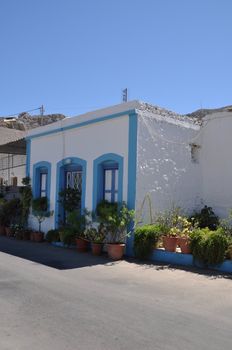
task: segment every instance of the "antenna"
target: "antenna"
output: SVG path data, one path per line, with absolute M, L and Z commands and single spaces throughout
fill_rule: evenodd
M 41 116 L 43 116 L 45 111 L 44 107 L 42 104 L 40 108 L 39 108 Z
M 128 89 L 126 88 L 122 90 L 122 102 L 127 102 L 128 100 Z

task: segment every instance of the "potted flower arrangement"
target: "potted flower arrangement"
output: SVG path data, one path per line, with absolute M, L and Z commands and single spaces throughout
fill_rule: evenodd
M 36 218 L 38 222 L 39 230 L 34 232 L 32 232 L 31 237 L 32 240 L 36 242 L 42 242 L 44 237 L 43 231 L 42 233 L 41 231 L 41 227 L 42 223 L 44 220 L 52 215 L 53 215 L 53 211 L 48 211 L 48 202 L 47 197 L 40 197 L 32 200 L 32 210 L 33 214 Z
M 114 260 L 118 260 L 122 258 L 124 252 L 125 246 L 125 240 L 129 233 L 127 233 L 127 228 L 130 223 L 134 217 L 134 211 L 128 209 L 125 203 L 120 204 L 116 203 L 112 203 L 105 201 L 103 201 L 97 205 L 97 216 L 100 222 L 104 224 L 106 228 L 107 232 L 106 239 L 108 256 Z
M 179 216 L 178 219 L 178 225 L 176 228 L 178 236 L 178 239 L 177 244 L 180 248 L 181 249 L 181 253 L 185 254 L 189 254 L 191 253 L 190 242 L 190 235 L 194 228 L 195 227 L 191 221 L 190 221 L 185 217 Z

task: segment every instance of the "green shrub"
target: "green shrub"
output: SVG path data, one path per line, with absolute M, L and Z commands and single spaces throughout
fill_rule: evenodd
M 199 229 L 194 231 L 191 235 L 191 250 L 194 258 L 195 258 L 206 265 L 210 265 L 219 264 L 224 261 L 229 242 L 224 232 L 221 228 L 215 231 L 211 231 L 207 228 L 205 229 Z
M 145 226 L 138 227 L 135 229 L 134 238 L 134 248 L 135 256 L 139 258 L 139 259 L 143 259 L 148 258 L 157 244 L 160 237 L 163 232 L 162 231 L 162 226 L 158 225 L 143 225 Z
M 46 239 L 49 243 L 53 242 L 58 241 L 60 240 L 59 235 L 59 231 L 55 229 L 52 229 L 48 231 L 45 238 L 46 238 Z
M 199 213 L 194 213 L 196 214 L 192 215 L 192 218 L 195 223 L 197 223 L 200 228 L 207 228 L 207 227 L 211 230 L 216 230 L 219 224 L 219 219 L 217 215 L 214 212 L 211 207 L 204 206 Z
M 66 227 L 62 230 L 62 234 L 60 234 L 60 236 L 61 240 L 64 244 L 69 246 L 70 245 L 73 243 L 74 243 L 76 236 L 76 232 L 71 228 Z

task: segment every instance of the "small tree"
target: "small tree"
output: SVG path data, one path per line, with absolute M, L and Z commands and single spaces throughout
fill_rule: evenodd
M 48 201 L 47 197 L 40 197 L 32 200 L 32 205 L 33 215 L 37 218 L 39 226 L 39 232 L 41 232 L 41 226 L 43 221 L 47 218 L 53 215 L 53 211 L 48 211 Z
M 106 201 L 102 201 L 102 202 L 98 204 L 96 213 L 98 218 L 98 221 L 104 225 L 107 229 L 108 235 L 107 239 L 109 243 L 120 243 L 124 242 L 124 240 L 129 234 L 127 232 L 127 228 L 130 223 L 134 217 L 134 210 L 129 210 L 125 203 L 117 204 L 119 203 L 111 203 Z

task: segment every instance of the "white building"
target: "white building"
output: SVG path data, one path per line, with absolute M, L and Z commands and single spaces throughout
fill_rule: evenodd
M 97 202 L 103 198 L 112 201 L 126 201 L 129 208 L 133 208 L 144 217 L 144 220 L 149 220 L 150 207 L 148 205 L 149 200 L 144 202 L 145 197 L 151 200 L 153 212 L 159 212 L 169 208 L 173 205 L 179 206 L 189 213 L 201 208 L 204 204 L 212 206 L 219 215 L 226 215 L 232 204 L 232 164 L 230 158 L 230 145 L 232 141 L 230 134 L 232 127 L 232 111 L 229 107 L 221 109 L 215 112 L 205 110 L 185 117 L 158 107 L 137 101 L 133 101 L 71 118 L 67 118 L 53 124 L 31 130 L 27 138 L 27 173 L 32 179 L 34 196 L 47 196 L 50 203 L 50 210 L 54 210 L 54 216 L 47 219 L 43 226 L 44 231 L 58 226 L 61 209 L 58 202 L 58 194 L 66 185 L 77 186 L 81 189 L 82 195 L 81 203 L 82 208 L 95 209 Z M 131 253 L 133 237 L 127 243 L 127 253 Z M 34 224 L 33 217 L 30 225 Z

